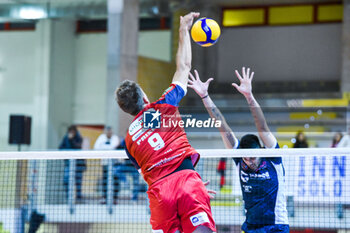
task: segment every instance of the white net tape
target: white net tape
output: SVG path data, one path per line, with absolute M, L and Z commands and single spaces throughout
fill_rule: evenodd
M 205 149 L 197 150 L 202 158 L 240 157 L 279 157 L 295 155 L 300 156 L 320 156 L 325 155 L 336 156 L 350 154 L 350 148 L 300 148 L 286 149 L 283 148 L 279 149 L 238 149 L 234 150 L 228 149 Z M 126 153 L 123 151 L 84 151 L 39 151 L 17 152 L 0 152 L 0 160 L 19 160 L 42 159 L 48 160 L 57 159 L 97 159 L 120 158 L 120 159 L 127 158 Z

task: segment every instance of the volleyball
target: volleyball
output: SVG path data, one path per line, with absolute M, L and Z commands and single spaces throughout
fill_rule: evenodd
M 211 46 L 216 43 L 221 33 L 221 31 L 220 27 L 216 21 L 212 19 L 204 17 L 199 19 L 193 24 L 191 31 L 191 35 L 193 40 L 198 44 L 203 47 L 207 47 Z

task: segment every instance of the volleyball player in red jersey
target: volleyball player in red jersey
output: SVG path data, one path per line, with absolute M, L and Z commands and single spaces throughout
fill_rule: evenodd
M 183 128 L 179 124 L 181 117 L 177 106 L 187 91 L 187 84 L 192 60 L 190 36 L 189 31 L 194 19 L 200 15 L 192 12 L 180 18 L 179 39 L 179 45 L 176 58 L 176 71 L 170 86 L 156 102 L 150 103 L 146 95 L 137 83 L 127 80 L 122 82 L 116 91 L 116 98 L 121 109 L 135 117 L 128 130 L 125 141 L 128 156 L 150 187 L 147 192 L 150 202 L 151 217 L 152 233 L 211 233 L 216 231 L 210 205 L 210 195 L 200 177 L 194 168 L 199 159 L 199 155 L 189 143 Z M 167 121 L 167 126 L 162 124 Z

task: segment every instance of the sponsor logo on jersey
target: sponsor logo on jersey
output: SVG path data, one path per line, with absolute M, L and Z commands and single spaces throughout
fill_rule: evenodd
M 197 226 L 207 222 L 209 223 L 209 219 L 207 214 L 205 212 L 201 212 L 197 214 L 190 217 L 191 223 L 194 225 L 192 226 Z
M 149 110 L 144 112 L 143 115 L 143 120 L 144 122 L 143 127 L 147 129 L 151 128 L 152 129 L 160 128 L 161 126 L 161 112 L 160 114 L 159 110 L 155 111 L 152 109 Z
M 137 132 L 142 128 L 142 117 L 137 118 L 135 121 L 133 121 L 129 128 L 129 135 L 131 136 L 135 134 Z
M 162 159 L 162 160 L 157 163 L 153 165 L 149 168 L 146 170 L 149 171 L 153 169 L 153 168 L 158 167 L 173 160 L 178 157 L 182 156 L 186 151 L 184 151 L 181 153 L 176 155 L 169 158 Z
M 258 173 L 246 173 L 242 170 L 241 169 L 241 173 L 240 177 L 242 181 L 242 182 L 246 183 L 250 180 L 248 179 L 255 180 L 264 180 L 271 179 L 271 178 L 268 171 L 265 172 L 260 174 Z
M 249 181 L 249 175 L 246 173 L 242 171 L 241 172 L 241 177 L 240 175 L 242 182 L 246 182 L 245 183 Z
M 253 186 L 246 185 L 241 186 L 243 187 L 243 191 L 249 193 L 251 193 L 252 187 Z
M 250 173 L 249 176 L 250 174 L 250 179 L 260 180 L 264 180 L 271 179 L 268 171 L 265 172 L 260 174 L 254 173 Z
M 132 140 L 135 141 L 142 135 L 149 130 L 147 129 L 143 129 L 139 130 L 136 134 L 132 136 Z
M 163 230 L 153 230 L 152 228 L 152 233 L 164 233 Z

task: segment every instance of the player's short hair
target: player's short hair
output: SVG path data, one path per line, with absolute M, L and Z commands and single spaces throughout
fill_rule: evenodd
M 259 139 L 256 135 L 250 134 L 246 134 L 248 135 L 244 135 L 241 139 L 239 147 L 240 149 L 257 148 L 262 148 L 262 145 L 261 147 Z
M 121 109 L 125 112 L 130 114 L 134 116 L 138 114 L 143 108 L 144 103 L 142 90 L 138 84 L 134 82 L 129 80 L 124 80 L 120 85 L 115 92 L 116 100 Z

